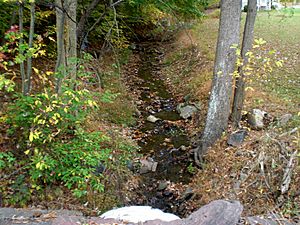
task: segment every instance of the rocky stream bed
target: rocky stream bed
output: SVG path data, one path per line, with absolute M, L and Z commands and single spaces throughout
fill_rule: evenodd
M 156 48 L 154 48 L 147 44 L 139 45 L 139 51 L 135 52 L 137 60 L 134 67 L 130 72 L 130 88 L 137 98 L 138 112 L 140 119 L 139 124 L 132 130 L 133 134 L 133 139 L 137 141 L 140 147 L 142 156 L 140 162 L 140 168 L 136 172 L 141 180 L 140 185 L 133 190 L 135 193 L 134 197 L 128 201 L 128 205 L 147 205 L 181 216 L 185 216 L 191 212 L 186 203 L 189 199 L 193 197 L 193 191 L 188 185 L 193 174 L 189 170 L 192 166 L 192 159 L 189 154 L 190 144 L 189 138 L 185 130 L 185 119 L 189 118 L 198 109 L 194 106 L 189 106 L 184 103 L 179 103 L 169 90 L 168 84 L 168 80 L 163 78 L 161 74 L 161 62 L 164 54 Z

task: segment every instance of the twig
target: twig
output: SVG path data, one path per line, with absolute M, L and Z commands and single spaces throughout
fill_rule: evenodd
M 5 179 L 7 179 L 16 174 L 25 168 L 27 165 L 24 166 L 17 169 L 13 172 L 7 175 L 2 176 L 1 175 L 0 180 Z
M 261 173 L 264 178 L 266 185 L 271 192 L 272 190 L 270 186 L 268 181 L 267 180 L 266 175 L 265 177 L 264 166 L 264 159 L 265 157 L 264 154 L 260 162 L 258 163 L 260 163 L 260 167 Z
M 297 127 L 293 129 L 278 136 L 279 138 L 284 137 L 284 136 L 293 134 L 297 132 L 298 131 L 298 127 Z
M 291 180 L 293 170 L 295 166 L 296 162 L 295 158 L 297 157 L 298 150 L 296 150 L 291 156 L 288 163 L 286 168 L 284 174 L 281 186 L 281 194 L 283 194 L 287 192 L 288 191 Z

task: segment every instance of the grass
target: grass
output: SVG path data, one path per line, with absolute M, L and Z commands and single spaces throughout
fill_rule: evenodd
M 264 107 L 266 100 L 258 97 L 251 98 L 256 95 L 256 91 L 263 91 L 269 94 L 272 99 L 277 102 L 280 106 L 284 105 L 292 112 L 296 114 L 299 106 L 300 98 L 300 61 L 299 52 L 300 42 L 299 44 L 300 28 L 299 24 L 300 18 L 300 9 L 285 9 L 280 11 L 260 11 L 257 16 L 255 28 L 255 38 L 262 38 L 267 41 L 268 48 L 276 50 L 279 54 L 279 57 L 284 60 L 284 64 L 283 68 L 274 70 L 272 74 L 268 75 L 266 79 L 255 79 L 255 81 L 252 85 L 256 87 L 254 93 L 249 92 L 246 107 L 255 105 L 258 107 Z M 194 77 L 192 82 L 196 82 L 204 74 L 211 76 L 212 74 L 218 31 L 219 21 L 217 13 L 211 12 L 203 22 L 198 24 L 193 28 L 192 33 L 194 39 L 200 52 L 208 62 L 206 67 L 200 69 L 199 75 Z M 244 24 L 246 15 L 244 12 L 242 18 L 242 25 Z M 190 91 L 197 92 L 196 88 Z
M 279 190 L 286 164 L 279 157 L 281 149 L 276 145 L 276 137 L 282 144 L 288 158 L 299 146 L 299 132 L 279 139 L 279 135 L 300 125 L 299 107 L 300 97 L 300 64 L 299 47 L 300 28 L 299 24 L 300 18 L 300 10 L 285 9 L 281 11 L 258 12 L 255 28 L 255 38 L 262 38 L 267 41 L 267 48 L 276 50 L 284 61 L 283 68 L 273 70 L 272 74 L 262 78 L 255 78 L 251 85 L 255 91 L 248 90 L 244 109 L 258 108 L 268 112 L 276 118 L 287 113 L 293 114 L 293 118 L 285 125 L 280 125 L 276 122 L 263 131 L 257 131 L 249 130 L 249 136 L 241 148 L 228 147 L 225 136 L 206 155 L 206 166 L 195 176 L 193 188 L 200 198 L 193 201 L 196 206 L 205 204 L 215 199 L 226 198 L 232 198 L 239 199 L 245 206 L 244 215 L 264 214 L 275 208 L 277 196 L 275 190 Z M 177 41 L 167 55 L 166 73 L 176 88 L 184 94 L 191 94 L 195 98 L 206 104 L 209 95 L 210 81 L 212 77 L 219 23 L 218 11 L 210 13 L 202 22 L 197 23 L 189 33 L 193 40 L 188 44 L 182 45 L 185 39 L 182 35 L 178 37 Z M 259 180 L 261 176 L 259 167 L 254 168 L 248 179 L 242 186 L 243 191 L 232 193 L 233 188 L 243 170 L 254 163 L 260 153 L 268 155 L 264 162 L 267 173 L 270 173 L 271 191 L 265 186 L 263 179 Z M 296 212 L 299 201 L 292 194 L 299 186 L 299 167 L 296 167 L 288 196 L 280 209 L 276 209 L 286 217 L 298 216 Z M 189 53 L 192 59 L 200 61 L 193 64 L 188 75 L 183 75 L 182 71 L 189 65 L 186 57 Z M 187 52 L 193 42 L 197 53 Z M 200 117 L 200 126 L 205 122 L 205 117 Z M 242 14 L 242 24 L 244 24 L 246 13 Z M 178 88 L 177 80 L 181 81 Z M 275 161 L 276 168 L 272 168 Z M 257 153 L 251 156 L 253 152 Z M 199 130 L 199 126 L 195 127 Z
M 263 83 L 264 89 L 271 92 L 284 100 L 290 107 L 300 102 L 300 62 L 299 49 L 300 45 L 299 43 L 300 29 L 299 25 L 300 17 L 300 9 L 286 9 L 281 11 L 263 12 L 259 13 L 256 21 L 255 32 L 256 37 L 261 37 L 267 41 L 268 45 L 280 53 L 281 56 L 285 61 L 283 69 L 277 70 L 269 77 L 271 82 Z

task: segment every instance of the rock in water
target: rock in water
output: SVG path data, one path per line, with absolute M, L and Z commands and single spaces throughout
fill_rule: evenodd
M 195 106 L 190 105 L 186 105 L 186 107 L 184 103 L 181 103 L 177 106 L 177 110 L 180 115 L 183 119 L 187 119 L 193 116 L 198 110 Z
M 227 144 L 235 147 L 240 146 L 243 142 L 247 134 L 247 131 L 245 130 L 239 130 L 234 132 L 230 135 L 230 136 L 227 142 Z
M 159 118 L 158 118 L 152 115 L 151 115 L 147 117 L 147 121 L 154 123 L 158 121 L 159 120 L 161 119 Z
M 100 217 L 106 219 L 114 219 L 121 220 L 133 223 L 143 223 L 147 221 L 156 220 L 167 221 L 167 222 L 181 219 L 177 216 L 169 213 L 165 213 L 158 209 L 151 208 L 150 206 L 128 206 L 130 207 L 125 207 L 111 210 L 101 215 Z
M 266 112 L 259 109 L 253 109 L 252 111 L 248 113 L 248 123 L 255 129 L 260 129 L 264 128 L 264 119 L 267 114 Z
M 243 210 L 243 206 L 238 201 L 234 201 L 216 200 L 202 207 L 198 210 L 193 213 L 186 219 L 185 219 L 183 224 L 187 224 L 190 225 L 194 224 L 201 225 L 236 225 L 238 222 L 240 218 L 241 214 Z
M 140 173 L 143 174 L 150 172 L 150 171 L 155 172 L 157 168 L 158 164 L 157 162 L 153 161 L 153 159 L 149 158 L 147 159 L 141 159 L 140 162 L 141 164 Z

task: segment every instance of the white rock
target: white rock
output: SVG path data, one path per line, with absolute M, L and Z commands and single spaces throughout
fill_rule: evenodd
M 258 129 L 262 129 L 264 126 L 264 118 L 267 114 L 266 112 L 259 109 L 253 109 L 248 115 L 248 122 L 253 128 Z
M 122 220 L 128 222 L 135 223 L 144 222 L 152 220 L 156 220 L 156 219 L 169 222 L 170 221 L 172 221 L 180 219 L 179 217 L 173 214 L 169 213 L 165 213 L 158 209 L 151 208 L 150 206 L 128 206 L 130 207 L 125 207 L 111 210 L 101 215 L 100 217 L 106 219 L 113 219 Z
M 147 121 L 154 123 L 159 120 L 161 119 L 159 118 L 158 118 L 152 115 L 151 115 L 147 117 Z

